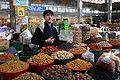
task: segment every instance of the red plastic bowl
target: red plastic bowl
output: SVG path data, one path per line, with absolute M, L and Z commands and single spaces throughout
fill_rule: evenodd
M 15 78 L 21 74 L 25 73 L 25 71 L 26 73 L 29 67 L 29 63 L 26 68 L 18 72 L 0 72 L 0 77 L 1 75 L 2 80 L 11 80 Z
M 44 65 L 40 65 L 34 64 L 30 64 L 30 69 L 35 72 L 41 72 L 45 69 L 52 66 L 54 61 L 52 63 Z

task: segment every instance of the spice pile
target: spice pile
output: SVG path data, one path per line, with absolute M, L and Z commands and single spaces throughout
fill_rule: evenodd
M 48 46 L 46 47 L 42 47 L 40 50 L 40 52 L 55 52 L 59 51 L 56 47 L 52 46 Z

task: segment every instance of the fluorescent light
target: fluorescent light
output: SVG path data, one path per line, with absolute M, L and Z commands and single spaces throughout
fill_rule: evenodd
M 87 2 L 94 3 L 101 4 L 105 3 L 105 0 L 83 0 L 83 2 Z M 120 2 L 120 0 L 112 0 L 112 3 L 116 2 Z

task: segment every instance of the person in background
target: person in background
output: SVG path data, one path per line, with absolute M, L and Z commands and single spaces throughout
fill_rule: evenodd
M 55 27 L 52 22 L 53 20 L 53 15 L 54 15 L 53 11 L 49 10 L 45 10 L 43 14 L 43 16 L 45 20 L 45 22 L 41 25 L 40 25 L 36 28 L 35 33 L 34 33 L 32 38 L 31 39 L 31 43 L 38 45 L 39 45 L 39 48 L 51 45 L 58 46 L 64 42 L 65 41 L 60 41 L 58 37 L 58 33 L 56 28 Z
M 101 28 L 101 24 L 100 19 L 98 22 L 97 20 L 97 25 L 96 26 L 97 28 Z

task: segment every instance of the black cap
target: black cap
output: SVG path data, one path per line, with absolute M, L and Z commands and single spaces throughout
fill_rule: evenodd
M 49 14 L 54 15 L 53 11 L 49 10 L 45 10 L 43 13 L 43 17 L 44 16 L 47 14 Z

